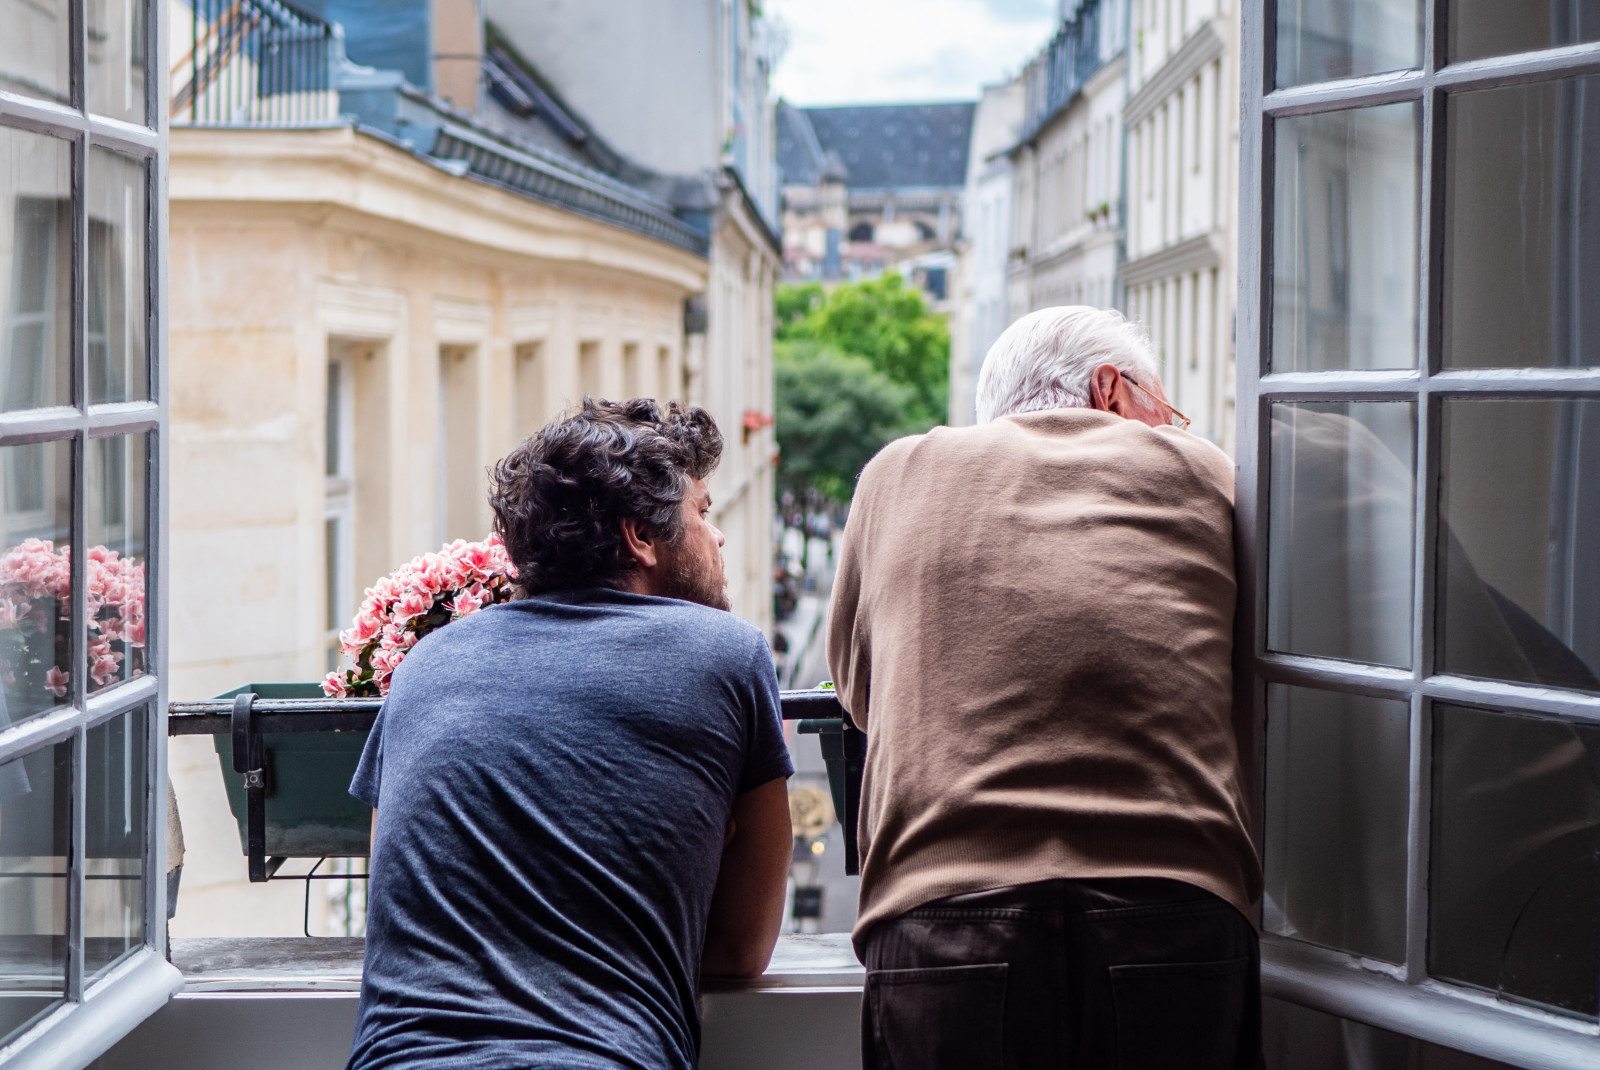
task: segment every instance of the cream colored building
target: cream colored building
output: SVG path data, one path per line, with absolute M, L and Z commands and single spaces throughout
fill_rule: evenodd
M 1022 137 L 1011 153 L 1014 181 L 1009 297 L 1011 321 L 1039 308 L 1073 304 L 1114 306 L 1121 225 L 1120 192 L 1125 55 L 1122 0 L 1087 0 L 1075 5 L 1063 4 L 1063 21 L 1051 42 L 1020 76 L 1026 98 Z
M 1238 173 L 1238 6 L 1234 0 L 1197 0 L 1177 6 L 1152 0 L 1131 0 L 1132 36 L 1129 51 L 1128 99 L 1123 112 L 1127 135 L 1127 253 L 1121 272 L 1128 315 L 1146 325 L 1164 362 L 1164 379 L 1172 402 L 1194 420 L 1193 430 L 1234 451 L 1235 373 L 1233 334 L 1236 281 Z
M 409 558 L 456 538 L 481 539 L 491 530 L 486 471 L 497 458 L 583 396 L 680 398 L 710 408 L 727 442 L 712 488 L 735 612 L 770 629 L 772 468 L 771 291 L 779 263 L 776 243 L 738 175 L 711 176 L 702 183 L 705 212 L 686 220 L 646 189 L 602 172 L 585 156 L 554 151 L 532 137 L 555 119 L 522 138 L 493 98 L 481 101 L 482 118 L 347 62 L 326 99 L 358 117 L 300 127 L 272 121 L 267 103 L 250 106 L 269 120 L 250 127 L 173 126 L 170 197 L 171 569 L 171 696 L 206 697 L 247 682 L 320 679 L 337 657 L 337 631 L 347 625 L 367 585 Z M 290 935 L 301 931 L 302 883 L 249 885 L 210 739 L 173 739 L 170 762 L 189 847 L 174 934 Z M 311 932 L 338 933 L 358 919 L 359 886 L 336 880 L 311 896 Z M 489 83 L 531 76 L 502 57 L 485 59 Z M 400 121 L 381 129 L 382 108 L 396 108 Z M 206 71 L 187 71 L 205 99 Z

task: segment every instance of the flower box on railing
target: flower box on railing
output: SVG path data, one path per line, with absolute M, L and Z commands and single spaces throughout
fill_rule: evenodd
M 371 809 L 347 792 L 381 700 L 373 698 L 327 698 L 318 683 L 248 683 L 205 702 L 173 702 L 169 708 L 169 735 L 212 734 L 231 809 L 238 823 L 251 881 L 268 881 L 287 858 L 365 857 L 369 850 Z M 780 696 L 784 720 L 802 721 L 801 730 L 821 734 L 834 806 L 845 831 L 847 872 L 857 872 L 855 826 L 865 739 L 845 722 L 833 690 L 785 691 Z

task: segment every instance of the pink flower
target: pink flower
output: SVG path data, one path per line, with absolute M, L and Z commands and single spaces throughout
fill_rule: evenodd
M 70 679 L 69 675 L 56 666 L 52 666 L 47 672 L 45 681 L 46 687 L 53 695 L 59 698 L 66 696 Z
M 329 673 L 323 682 L 322 688 L 327 696 L 335 698 L 347 697 L 348 691 L 345 672 L 336 671 Z

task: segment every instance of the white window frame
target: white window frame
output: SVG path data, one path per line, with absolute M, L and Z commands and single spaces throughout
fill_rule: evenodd
M 70 102 L 65 104 L 0 91 L 0 125 L 56 136 L 72 142 L 73 316 L 71 405 L 0 414 L 0 446 L 54 440 L 72 443 L 73 663 L 81 666 L 87 641 L 82 563 L 86 558 L 86 440 L 106 434 L 149 434 L 145 513 L 148 522 L 146 675 L 89 695 L 84 672 L 73 672 L 69 705 L 0 730 L 0 763 L 65 742 L 72 749 L 72 848 L 68 863 L 68 926 L 65 1001 L 0 1049 L 0 1065 L 9 1070 L 74 1070 L 88 1065 L 160 1007 L 182 986 L 182 976 L 166 959 L 166 862 L 167 550 L 169 541 L 165 489 L 168 480 L 166 311 L 167 307 L 167 108 L 160 96 L 165 77 L 145 79 L 147 126 L 90 114 L 86 105 L 85 62 L 89 47 L 85 0 L 70 0 L 72 76 Z M 87 217 L 85 197 L 88 161 L 93 146 L 146 160 L 146 218 L 142 243 L 150 289 L 146 330 L 151 400 L 91 406 L 87 398 Z M 136 709 L 147 717 L 143 944 L 100 978 L 90 981 L 84 966 L 85 764 L 89 731 Z M 153 0 L 145 2 L 141 53 L 152 71 L 168 70 L 167 7 Z
M 1267 684 L 1279 683 L 1407 701 L 1410 724 L 1406 961 L 1396 968 L 1269 933 L 1261 940 L 1264 995 L 1522 1068 L 1589 1068 L 1600 1062 L 1600 1027 L 1428 977 L 1426 950 L 1429 907 L 1428 839 L 1431 826 L 1430 722 L 1434 702 L 1514 710 L 1587 724 L 1600 723 L 1600 696 L 1432 672 L 1442 403 L 1447 397 L 1600 397 L 1600 368 L 1442 370 L 1437 297 L 1442 286 L 1443 108 L 1451 92 L 1600 72 L 1600 43 L 1447 64 L 1442 30 L 1449 0 L 1422 0 L 1424 31 L 1421 68 L 1280 89 L 1273 88 L 1275 0 L 1244 0 L 1241 13 L 1240 247 L 1238 313 L 1238 537 L 1241 550 L 1237 701 L 1255 714 L 1256 814 L 1260 832 Z M 1405 101 L 1422 104 L 1417 368 L 1394 371 L 1274 372 L 1269 368 L 1274 119 Z M 1271 651 L 1266 647 L 1266 535 L 1270 408 L 1275 402 L 1405 400 L 1417 407 L 1412 669 L 1395 669 Z

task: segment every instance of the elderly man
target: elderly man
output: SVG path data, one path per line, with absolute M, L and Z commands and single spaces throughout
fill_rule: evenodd
M 978 386 L 978 426 L 903 438 L 886 447 L 862 473 L 844 538 L 828 631 L 828 658 L 841 700 L 868 740 L 859 833 L 863 860 L 855 948 L 869 970 L 862 1022 L 867 1068 L 1083 1068 L 1087 1070 L 1222 1070 L 1260 1063 L 1258 939 L 1249 917 L 1260 890 L 1259 864 L 1247 830 L 1231 699 L 1231 640 L 1235 598 L 1230 461 L 1218 448 L 1181 430 L 1188 423 L 1166 400 L 1147 337 L 1117 313 L 1080 306 L 1039 310 L 1007 329 L 987 355 Z

